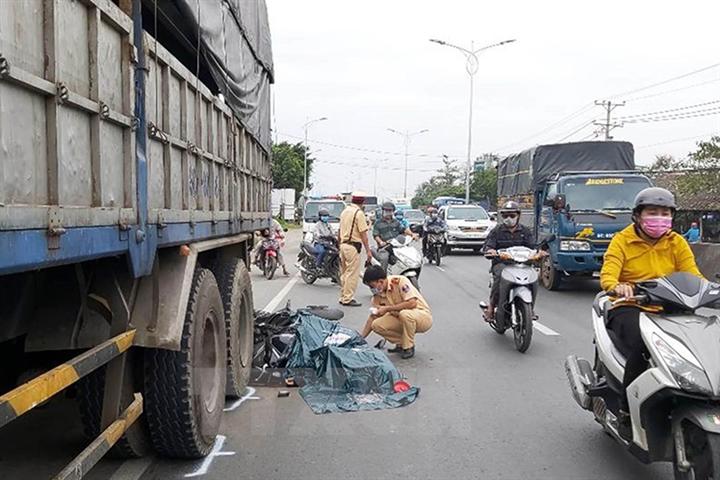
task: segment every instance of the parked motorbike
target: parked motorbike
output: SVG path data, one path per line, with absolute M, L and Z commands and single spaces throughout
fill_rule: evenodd
M 637 283 L 635 298 L 612 301 L 604 291 L 596 297 L 592 309 L 595 351 L 594 366 L 587 360 L 572 355 L 567 358 L 565 366 L 573 398 L 583 409 L 591 411 L 604 430 L 643 463 L 672 461 L 676 479 L 720 479 L 720 336 L 720 318 L 705 311 L 698 312 L 702 308 L 720 309 L 720 286 L 687 273 L 675 273 L 665 278 Z M 640 312 L 640 329 L 649 358 L 649 368 L 627 387 L 627 392 L 632 438 L 622 438 L 618 428 L 618 413 L 623 395 L 622 382 L 626 360 L 615 346 L 617 339 L 613 331 L 607 328 L 607 315 L 612 306 L 630 300 L 646 306 L 661 307 L 662 313 Z
M 387 250 L 390 254 L 387 275 L 405 275 L 415 287 L 419 289 L 419 278 L 422 267 L 422 256 L 416 247 L 412 245 L 414 241 L 413 237 L 407 236 L 403 234 L 398 236 L 379 249 L 380 251 Z M 374 258 L 374 263 L 379 265 L 381 264 L 377 258 Z
M 272 236 L 267 236 L 262 239 L 259 258 L 256 265 L 263 273 L 264 277 L 269 280 L 273 278 L 278 265 L 278 254 L 280 247 L 279 240 Z
M 501 335 L 510 327 L 513 331 L 514 341 L 516 349 L 522 353 L 526 352 L 530 346 L 533 330 L 533 322 L 536 318 L 534 311 L 534 306 L 537 289 L 538 273 L 533 264 L 539 260 L 542 256 L 539 251 L 520 246 L 498 250 L 497 257 L 508 265 L 502 270 L 499 303 L 496 307 L 495 318 L 490 324 L 491 328 Z M 484 301 L 480 305 L 484 311 L 490 307 Z M 491 275 L 491 289 L 493 280 Z
M 326 249 L 326 253 L 322 265 L 317 266 L 315 259 L 315 250 L 312 244 L 306 240 L 302 242 L 300 251 L 298 255 L 298 262 L 296 266 L 301 273 L 303 280 L 308 284 L 313 284 L 317 279 L 330 278 L 333 283 L 340 283 L 340 265 L 339 252 L 337 238 L 333 237 L 324 237 L 321 240 Z
M 431 225 L 424 234 L 427 236 L 425 244 L 426 244 L 424 255 L 432 265 L 433 262 L 438 266 L 440 266 L 442 257 L 445 250 L 446 242 L 445 238 L 446 228 L 435 225 Z

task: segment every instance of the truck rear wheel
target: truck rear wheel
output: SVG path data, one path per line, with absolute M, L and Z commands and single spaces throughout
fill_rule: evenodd
M 549 291 L 555 291 L 559 289 L 562 279 L 562 272 L 554 268 L 551 256 L 546 256 L 542 262 L 541 267 L 541 274 L 540 276 L 542 285 Z
M 77 400 L 84 433 L 89 442 L 101 435 L 101 422 L 106 374 L 106 365 L 79 380 L 77 384 L 78 395 Z M 136 458 L 141 457 L 149 453 L 151 449 L 145 417 L 141 415 L 135 422 L 117 442 L 110 451 L 109 455 L 114 458 Z M 142 360 L 142 355 L 135 351 L 127 352 L 127 357 L 122 381 L 121 402 L 117 416 L 128 407 L 134 399 L 134 393 L 141 390 L 142 382 L 138 380 L 142 373 L 141 367 L 135 363 Z
M 195 272 L 187 307 L 180 351 L 148 349 L 145 358 L 145 410 L 152 443 L 158 453 L 165 456 L 179 458 L 199 458 L 207 455 L 212 448 L 219 430 L 224 405 L 226 382 L 227 346 L 224 309 L 222 300 L 215 277 L 210 270 L 198 267 Z
M 227 369 L 226 396 L 233 398 L 241 398 L 245 393 L 250 374 L 253 350 L 253 338 L 254 316 L 252 287 L 249 273 L 242 259 L 238 258 L 232 258 L 219 261 L 214 269 L 224 306 L 225 322 L 227 341 Z

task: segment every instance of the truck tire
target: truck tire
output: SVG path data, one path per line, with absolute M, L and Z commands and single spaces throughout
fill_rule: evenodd
M 227 339 L 227 367 L 226 396 L 233 398 L 241 398 L 245 393 L 250 375 L 253 351 L 253 343 L 254 313 L 252 288 L 250 276 L 243 260 L 239 258 L 219 260 L 214 269 L 224 307 L 226 333 Z
M 559 289 L 562 281 L 562 272 L 554 268 L 551 257 L 547 255 L 542 262 L 540 276 L 542 285 L 549 291 L 555 291 Z
M 213 447 L 220 425 L 224 405 L 226 382 L 227 346 L 223 304 L 216 280 L 210 270 L 198 267 L 195 272 L 187 307 L 180 350 L 147 349 L 145 357 L 145 411 L 152 443 L 156 451 L 163 456 L 178 458 L 200 458 L 206 456 Z
M 106 373 L 106 365 L 79 380 L 77 384 L 78 395 L 77 400 L 84 433 L 89 442 L 95 439 L 101 434 L 101 426 L 102 410 Z M 137 458 L 147 455 L 151 449 L 145 417 L 141 415 L 116 443 L 107 455 L 111 457 L 120 459 Z M 141 390 L 142 383 L 138 379 L 142 372 L 141 367 L 134 363 L 143 359 L 141 354 L 135 355 L 129 351 L 124 371 L 120 410 L 117 414 L 127 408 L 134 399 L 133 393 Z

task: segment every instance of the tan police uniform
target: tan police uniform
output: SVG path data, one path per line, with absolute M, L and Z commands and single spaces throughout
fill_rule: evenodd
M 386 291 L 373 297 L 373 303 L 374 307 L 396 305 L 414 298 L 417 302 L 417 307 L 413 309 L 408 309 L 397 312 L 391 312 L 375 319 L 371 325 L 373 331 L 395 345 L 400 345 L 404 350 L 415 346 L 414 338 L 416 333 L 424 333 L 432 327 L 432 316 L 428 304 L 419 292 L 406 277 L 399 275 L 388 276 L 388 287 Z
M 350 204 L 343 211 L 340 217 L 340 247 L 339 245 L 341 264 L 341 290 L 340 303 L 347 303 L 353 300 L 359 281 L 361 264 L 360 259 L 360 252 L 362 248 L 362 242 L 361 233 L 369 231 L 367 219 L 361 207 L 355 204 Z

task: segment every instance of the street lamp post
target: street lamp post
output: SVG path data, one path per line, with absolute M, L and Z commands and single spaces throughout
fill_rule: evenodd
M 304 165 L 303 188 L 303 196 L 307 198 L 307 163 L 308 141 L 308 129 L 311 124 L 318 122 L 327 120 L 327 117 L 322 117 L 312 120 L 308 121 L 303 125 L 304 131 Z
M 429 131 L 428 129 L 424 129 L 416 132 L 411 133 L 408 131 L 403 132 L 390 128 L 387 129 L 387 130 L 396 134 L 400 135 L 404 140 L 404 189 L 403 194 L 404 198 L 407 198 L 408 167 L 408 152 L 410 141 L 412 137 Z
M 436 43 L 443 46 L 451 47 L 460 51 L 466 58 L 466 70 L 469 76 L 470 83 L 469 98 L 468 140 L 467 151 L 467 159 L 465 185 L 465 201 L 469 204 L 470 192 L 470 175 L 471 167 L 472 131 L 473 111 L 474 89 L 474 75 L 478 72 L 479 66 L 478 53 L 488 49 L 500 46 L 514 42 L 515 39 L 508 40 L 485 46 L 479 49 L 474 49 L 474 43 L 471 42 L 470 49 L 463 48 L 438 39 L 430 39 L 430 42 Z

